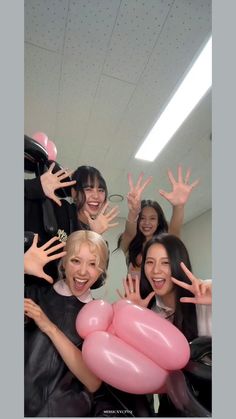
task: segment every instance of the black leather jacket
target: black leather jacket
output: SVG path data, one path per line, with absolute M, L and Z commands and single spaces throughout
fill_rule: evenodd
M 25 417 L 147 417 L 152 416 L 146 396 L 128 394 L 105 384 L 94 394 L 89 393 L 75 376 L 70 372 L 47 335 L 40 331 L 34 322 L 30 320 L 25 323 Z M 73 296 L 69 297 L 58 295 L 52 287 L 43 287 L 32 285 L 25 288 L 25 296 L 35 301 L 42 309 L 49 318 L 76 346 L 81 348 L 82 341 L 75 328 L 75 320 L 78 313 L 84 304 Z
M 25 324 L 25 417 L 44 416 L 48 417 L 59 416 L 87 416 L 91 407 L 91 401 L 89 395 L 84 389 L 83 385 L 69 372 L 67 367 L 47 335 L 38 328 L 32 320 Z M 31 286 L 26 288 L 26 297 L 31 298 L 39 305 L 52 322 L 54 322 L 77 347 L 81 347 L 82 341 L 75 328 L 75 320 L 78 313 L 84 304 L 74 296 L 68 297 L 62 296 L 56 293 L 53 287 L 44 287 Z

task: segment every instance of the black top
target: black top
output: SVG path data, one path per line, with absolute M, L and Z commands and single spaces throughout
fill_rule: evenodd
M 63 416 L 87 416 L 91 408 L 91 402 L 89 393 L 85 391 L 84 387 L 75 376 L 71 373 L 47 335 L 42 332 L 32 320 L 28 321 L 25 326 L 25 417 L 46 416 L 46 417 Z M 25 293 L 27 298 L 32 298 L 42 309 L 48 317 L 77 347 L 81 347 L 82 341 L 75 328 L 75 321 L 78 313 L 84 304 L 73 296 L 68 297 L 59 295 L 52 287 L 42 288 L 33 285 L 29 287 L 25 287 Z

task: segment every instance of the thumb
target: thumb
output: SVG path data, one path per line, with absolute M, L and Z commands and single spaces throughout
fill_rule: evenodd
M 147 305 L 148 307 L 148 305 L 153 297 L 154 297 L 156 293 L 154 292 L 156 291 L 152 291 L 146 298 L 145 300 L 144 300 Z
M 44 272 L 42 272 L 41 278 L 46 280 L 48 282 L 52 284 L 53 282 L 53 281 L 52 277 L 48 275 Z
M 159 190 L 159 194 L 165 198 L 167 198 L 167 194 L 168 196 L 167 192 L 161 189 Z
M 59 198 L 58 199 L 54 193 L 51 198 L 58 206 L 61 206 L 62 205 L 61 202 Z
M 88 221 L 92 221 L 92 217 L 91 219 L 90 215 L 87 210 L 84 210 L 84 213 Z
M 121 299 L 124 299 L 124 297 L 121 293 L 119 289 L 116 289 L 116 292 Z

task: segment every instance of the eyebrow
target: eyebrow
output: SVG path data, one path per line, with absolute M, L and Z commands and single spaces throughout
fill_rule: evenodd
M 76 255 L 72 255 L 71 258 L 81 259 L 80 260 L 82 259 L 85 260 L 79 256 Z M 91 261 L 96 261 L 96 256 L 94 256 L 93 260 L 92 258 L 88 260 Z

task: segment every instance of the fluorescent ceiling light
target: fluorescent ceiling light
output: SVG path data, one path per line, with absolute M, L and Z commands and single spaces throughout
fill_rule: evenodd
M 212 38 L 210 38 L 184 79 L 176 92 L 151 130 L 136 154 L 134 158 L 153 161 L 178 129 L 212 84 Z

